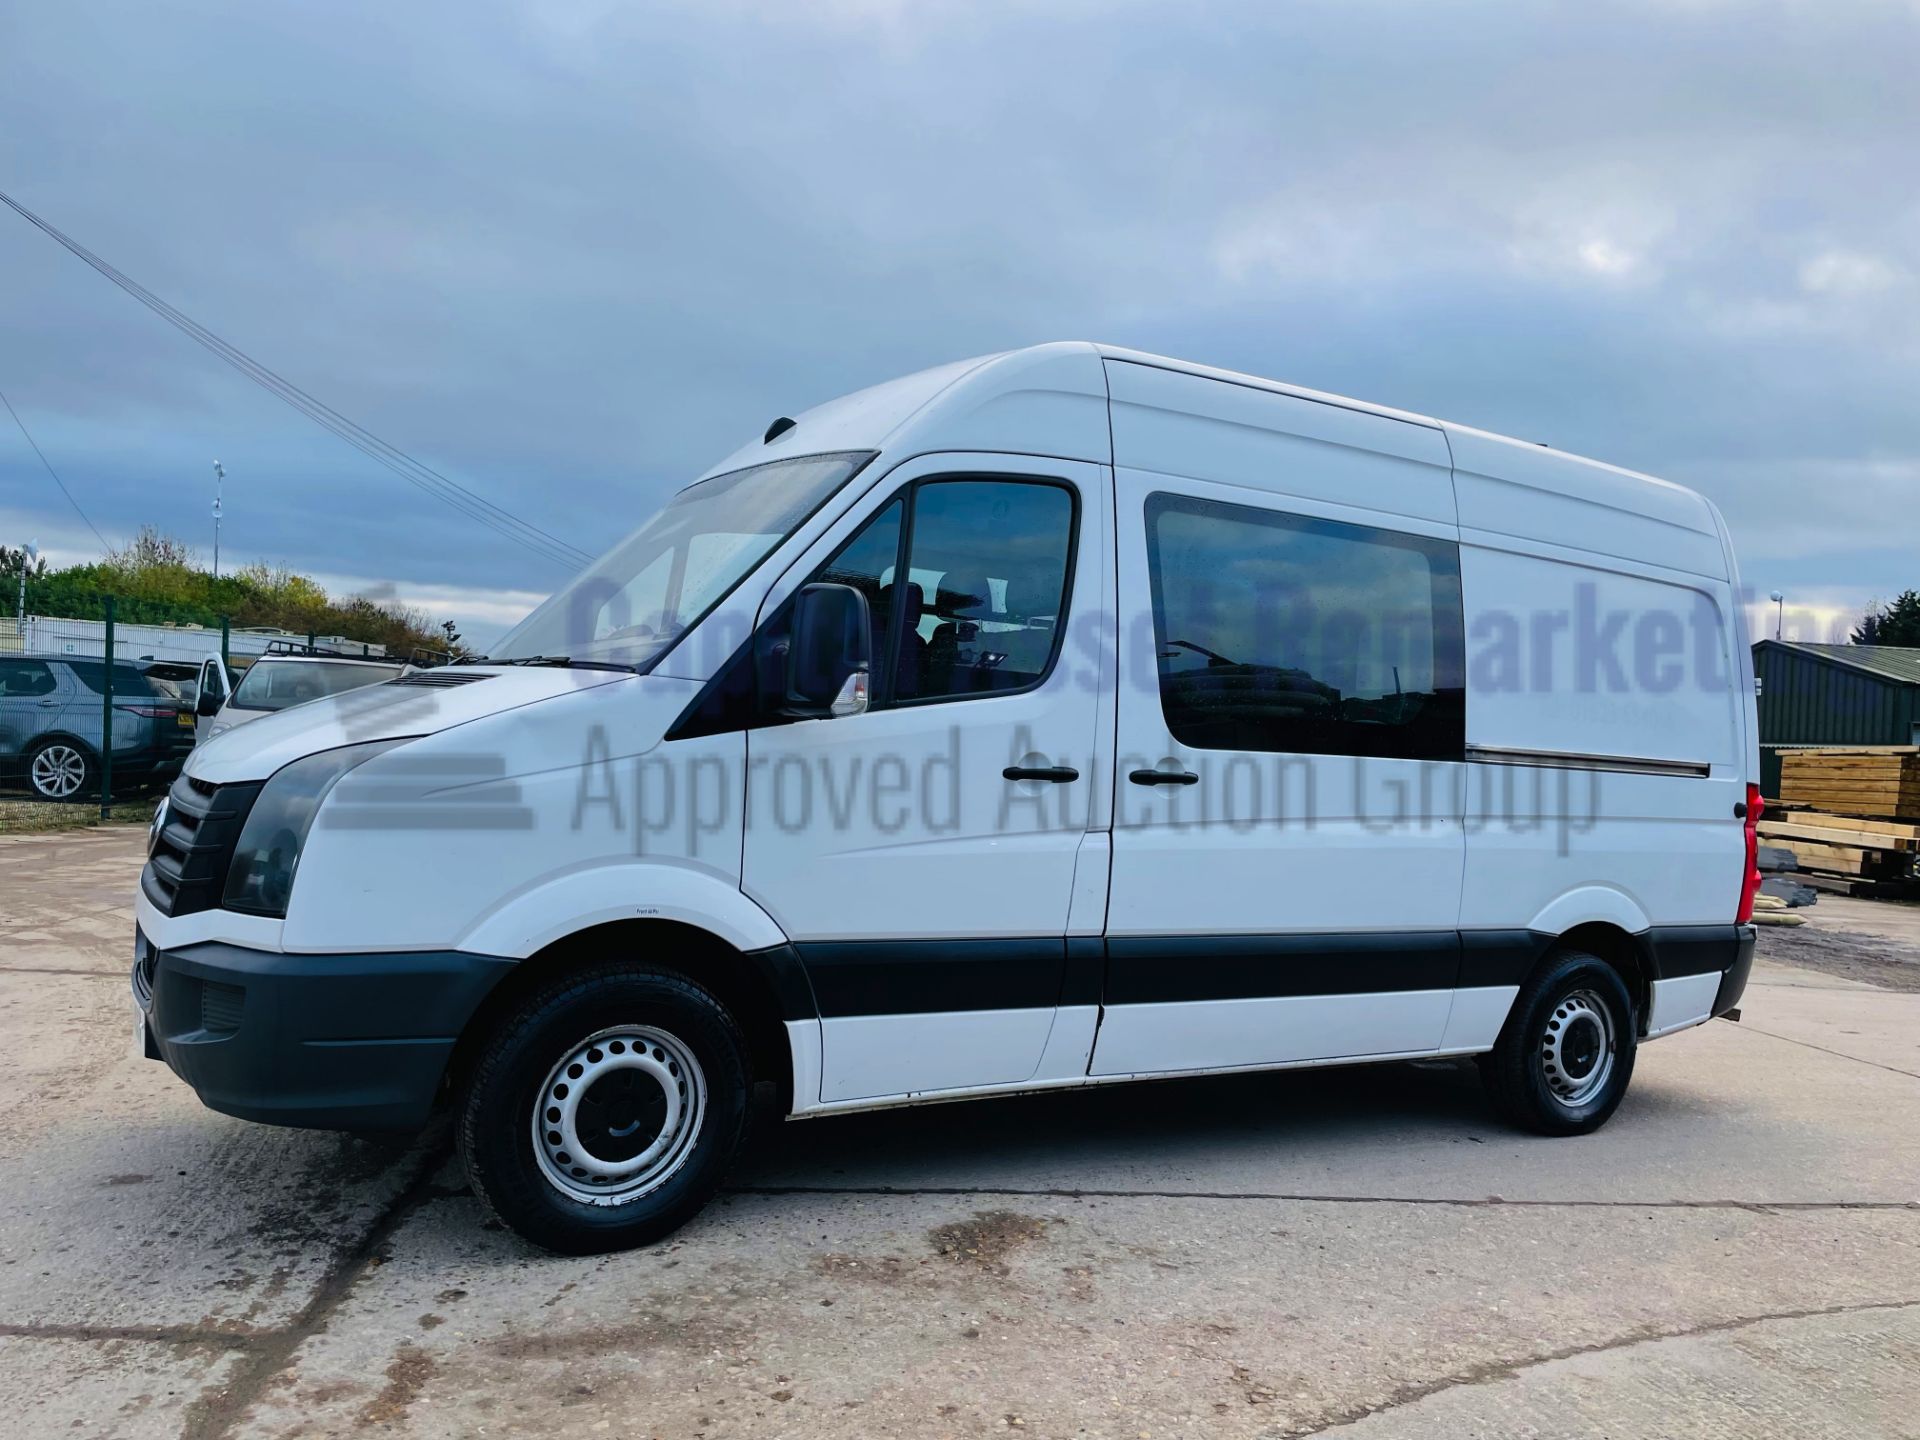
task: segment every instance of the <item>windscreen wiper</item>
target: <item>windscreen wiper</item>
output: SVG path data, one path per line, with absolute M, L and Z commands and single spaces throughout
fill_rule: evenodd
M 489 659 L 482 657 L 467 660 L 460 663 L 508 666 L 579 668 L 637 672 L 637 667 L 631 664 L 606 660 L 581 659 L 564 655 L 538 655 L 536 656 Z
M 638 667 L 628 663 L 605 660 L 582 659 L 563 655 L 553 656 L 536 656 L 498 662 L 503 664 L 516 665 L 595 669 L 634 672 Z

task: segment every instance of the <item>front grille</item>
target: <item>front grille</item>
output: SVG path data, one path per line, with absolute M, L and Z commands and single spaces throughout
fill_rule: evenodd
M 169 791 L 167 821 L 155 841 L 142 874 L 142 889 L 151 903 L 165 915 L 183 915 L 211 909 L 218 905 L 235 845 L 245 818 L 261 788 L 260 782 L 215 787 L 199 779 L 180 776 Z
M 452 688 L 492 678 L 491 674 L 438 669 L 418 672 L 400 677 L 386 683 L 394 685 L 415 686 L 437 688 Z

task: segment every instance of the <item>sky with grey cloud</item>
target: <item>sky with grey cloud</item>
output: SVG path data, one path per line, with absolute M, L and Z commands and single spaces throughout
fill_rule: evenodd
M 1183 356 L 1533 438 L 1696 486 L 1728 514 L 1749 584 L 1807 606 L 1852 608 L 1920 582 L 1920 5 L 1879 0 L 1808 3 L 1223 3 L 1200 5 L 837 0 L 795 5 L 566 1 L 303 5 L 0 4 L 0 187 L 196 319 L 356 421 L 575 546 L 597 552 L 773 417 L 924 365 L 1047 339 L 1087 338 Z M 388 582 L 487 639 L 565 574 L 419 494 L 203 352 L 8 211 L 0 215 L 0 385 L 96 525 L 114 541 L 151 522 L 210 549 L 211 460 L 229 471 L 223 559 L 292 565 L 347 589 Z M 98 546 L 0 415 L 0 534 L 78 560 Z

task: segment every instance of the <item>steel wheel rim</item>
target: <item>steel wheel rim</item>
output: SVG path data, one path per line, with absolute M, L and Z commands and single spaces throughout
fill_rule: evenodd
M 1582 988 L 1569 993 L 1556 1004 L 1541 1037 L 1539 1060 L 1543 1077 L 1556 1100 L 1566 1108 L 1579 1108 L 1606 1089 L 1616 1062 L 1616 1036 L 1612 1009 L 1598 993 Z
M 85 775 L 85 759 L 75 748 L 62 744 L 52 744 L 44 747 L 34 755 L 31 767 L 31 776 L 34 787 L 40 794 L 56 799 L 68 799 L 79 790 Z
M 546 1180 L 568 1198 L 588 1205 L 615 1206 L 631 1202 L 659 1188 L 686 1163 L 701 1133 L 707 1108 L 707 1089 L 700 1063 L 683 1040 L 654 1026 L 627 1025 L 605 1028 L 573 1046 L 548 1073 L 532 1104 L 531 1135 L 535 1157 Z

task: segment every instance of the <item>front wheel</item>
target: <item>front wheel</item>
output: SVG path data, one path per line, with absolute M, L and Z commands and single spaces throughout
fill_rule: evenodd
M 661 1239 L 697 1213 L 718 1189 L 742 1142 L 751 1087 L 746 1044 L 730 1013 L 711 994 L 678 974 L 615 963 L 561 978 L 533 994 L 486 1044 L 464 1088 L 459 1108 L 459 1145 L 473 1189 L 496 1216 L 530 1242 L 564 1253 L 587 1254 L 628 1248 Z
M 1621 1102 L 1630 1080 L 1636 1055 L 1636 1024 L 1632 1001 L 1617 971 L 1596 956 L 1566 951 L 1552 959 L 1521 991 L 1493 1052 L 1481 1057 L 1481 1072 L 1496 1108 L 1513 1123 L 1544 1134 L 1561 1136 L 1589 1133 L 1604 1124 Z

